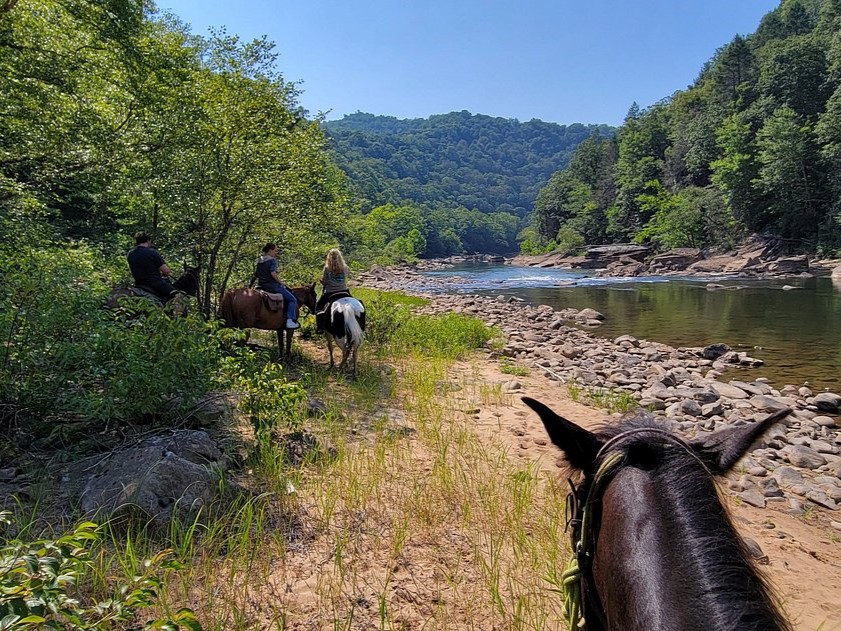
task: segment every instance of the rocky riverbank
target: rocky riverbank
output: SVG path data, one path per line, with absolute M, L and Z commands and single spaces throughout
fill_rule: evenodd
M 779 240 L 755 235 L 734 250 L 725 252 L 707 251 L 696 248 L 681 248 L 657 254 L 649 246 L 622 244 L 588 247 L 582 256 L 568 256 L 562 251 L 533 256 L 519 255 L 510 260 L 513 265 L 593 270 L 593 275 L 608 277 L 630 277 L 652 275 L 669 275 L 693 277 L 722 275 L 746 278 L 805 277 L 826 274 L 838 266 L 839 261 L 810 257 L 805 255 L 791 256 L 785 254 L 784 244 Z
M 801 515 L 813 505 L 832 511 L 841 511 L 841 426 L 836 415 L 841 411 L 841 396 L 835 393 L 811 391 L 806 385 L 791 384 L 778 389 L 746 369 L 762 365 L 762 361 L 718 343 L 704 348 L 677 348 L 624 335 L 608 341 L 569 324 L 597 323 L 604 316 L 590 309 L 557 311 L 548 305 L 531 306 L 514 298 L 425 293 L 431 303 L 423 309 L 428 313 L 463 313 L 475 316 L 502 331 L 505 342 L 498 355 L 512 358 L 543 373 L 547 379 L 584 388 L 593 393 L 620 393 L 637 401 L 675 429 L 689 437 L 753 421 L 784 407 L 792 408 L 792 414 L 766 434 L 756 449 L 742 461 L 741 477 L 730 481 L 730 487 L 744 502 L 762 508 L 774 503 L 791 515 Z M 410 291 L 419 284 L 418 272 L 410 268 L 376 268 L 359 276 L 358 281 L 366 287 Z M 832 518 L 832 526 L 841 531 L 841 515 Z M 514 380 L 504 386 L 514 393 L 518 386 Z M 456 279 L 438 278 L 442 287 Z M 429 287 L 429 277 L 424 277 L 424 284 Z

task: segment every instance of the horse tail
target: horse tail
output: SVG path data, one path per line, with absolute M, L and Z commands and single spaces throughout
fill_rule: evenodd
M 346 333 L 349 341 L 348 348 L 359 348 L 364 338 L 364 331 L 360 325 L 357 318 L 357 311 L 352 304 L 343 303 L 338 305 L 344 317 Z
M 220 302 L 218 313 L 220 318 L 224 321 L 227 326 L 233 327 L 237 325 L 237 320 L 234 308 L 234 297 L 233 292 L 229 289 L 223 296 Z

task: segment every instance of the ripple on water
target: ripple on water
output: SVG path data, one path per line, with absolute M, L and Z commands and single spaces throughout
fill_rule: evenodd
M 594 332 L 607 338 L 627 334 L 676 346 L 700 346 L 721 342 L 740 349 L 763 348 L 750 353 L 767 362 L 764 367 L 746 372 L 741 378 L 766 377 L 779 387 L 789 383 L 798 385 L 808 380 L 816 390 L 827 388 L 841 391 L 841 378 L 837 366 L 841 353 L 841 287 L 834 287 L 829 278 L 765 280 L 755 281 L 723 277 L 699 278 L 667 277 L 601 278 L 588 276 L 587 272 L 551 269 L 519 268 L 508 265 L 479 264 L 426 273 L 430 283 L 420 282 L 414 289 L 421 291 L 515 296 L 535 305 L 546 304 L 558 309 L 590 307 L 608 316 L 606 322 Z M 711 282 L 738 290 L 731 291 L 707 291 L 706 284 Z M 780 291 L 783 285 L 795 286 L 803 291 Z

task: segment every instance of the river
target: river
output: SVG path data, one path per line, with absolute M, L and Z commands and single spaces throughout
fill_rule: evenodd
M 766 362 L 764 367 L 750 371 L 751 378 L 766 377 L 776 386 L 809 384 L 815 391 L 826 389 L 841 391 L 841 286 L 835 286 L 829 277 L 768 280 L 724 279 L 688 279 L 679 277 L 595 278 L 578 271 L 521 267 L 499 264 L 465 264 L 445 270 L 428 272 L 429 277 L 457 277 L 456 281 L 447 285 L 447 291 L 462 293 L 517 296 L 534 305 L 546 304 L 558 309 L 591 307 L 607 316 L 604 325 L 592 330 L 594 334 L 612 338 L 624 334 L 677 346 L 701 346 L 721 342 Z M 710 281 L 738 289 L 707 290 L 706 286 Z M 782 290 L 783 285 L 797 287 L 792 290 Z M 436 290 L 435 284 L 423 289 Z

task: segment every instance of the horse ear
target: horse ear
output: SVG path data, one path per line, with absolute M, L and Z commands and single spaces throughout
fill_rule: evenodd
M 705 463 L 714 475 L 723 475 L 728 472 L 749 449 L 756 440 L 773 425 L 786 417 L 793 411 L 789 408 L 784 408 L 773 413 L 764 419 L 755 423 L 738 426 L 733 426 L 712 433 L 702 438 L 696 438 L 689 443 Z
M 568 462 L 575 468 L 582 471 L 586 474 L 593 474 L 595 470 L 596 458 L 603 443 L 596 435 L 560 416 L 541 402 L 524 396 L 521 400 L 534 410 L 540 417 L 553 444 L 563 451 Z

